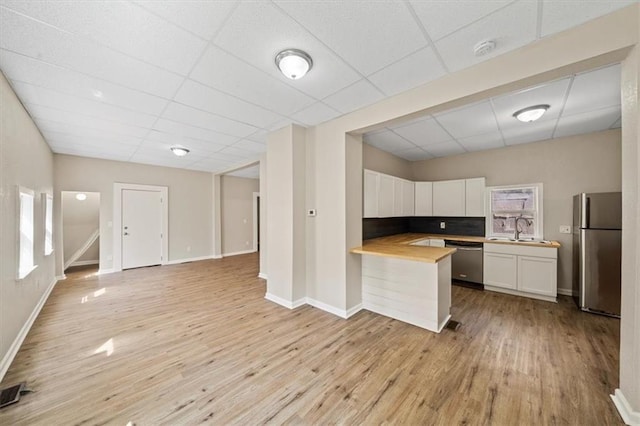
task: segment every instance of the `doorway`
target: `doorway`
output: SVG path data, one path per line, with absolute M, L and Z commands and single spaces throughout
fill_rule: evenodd
M 63 267 L 64 271 L 72 267 L 93 267 L 98 268 L 100 255 L 100 192 L 93 192 L 61 191 L 62 206 Z

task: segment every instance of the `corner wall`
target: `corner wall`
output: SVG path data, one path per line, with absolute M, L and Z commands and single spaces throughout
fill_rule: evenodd
M 0 73 L 0 381 L 3 376 L 46 298 L 55 283 L 54 259 L 59 256 L 60 250 L 55 250 L 50 256 L 44 256 L 44 215 L 42 197 L 44 193 L 53 194 L 53 154 L 2 73 Z M 17 281 L 18 249 L 18 200 L 17 189 L 18 185 L 31 189 L 35 192 L 34 213 L 35 225 L 34 262 L 38 267 L 24 279 Z M 61 242 L 60 234 L 54 231 L 54 243 Z
M 252 179 L 223 175 L 221 178 L 221 208 L 222 212 L 221 216 L 222 226 L 222 255 L 227 255 L 238 254 L 243 252 L 254 251 L 253 242 L 253 207 L 253 192 L 260 192 L 260 183 L 258 179 Z

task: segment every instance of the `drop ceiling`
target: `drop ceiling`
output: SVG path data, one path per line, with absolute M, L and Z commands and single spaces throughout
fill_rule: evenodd
M 42 1 L 0 0 L 0 67 L 54 152 L 67 154 L 216 172 L 254 161 L 266 150 L 266 134 L 291 122 L 307 126 L 318 124 L 608 13 L 635 1 L 609 1 L 569 2 L 560 0 L 480 1 L 427 2 L 423 1 L 338 2 L 304 1 Z M 534 95 L 515 94 L 479 103 L 366 136 L 367 142 L 383 148 L 393 138 L 399 145 L 386 148 L 406 158 L 420 159 L 527 141 L 533 136 L 502 120 L 500 113 L 519 99 Z M 580 96 L 599 94 L 601 85 L 590 84 L 587 77 L 572 76 L 538 92 L 556 94 L 565 89 L 564 111 L 549 111 L 549 116 L 539 122 L 540 133 L 557 137 L 613 117 L 613 109 L 601 117 L 592 110 L 584 110 Z M 273 59 L 280 50 L 293 47 L 305 50 L 314 58 L 314 68 L 304 79 L 291 81 L 279 73 Z M 497 49 L 484 57 L 474 57 L 473 46 L 483 39 L 496 39 Z M 461 117 L 477 117 L 483 114 L 494 119 L 494 124 L 475 121 L 453 127 L 449 122 Z M 174 157 L 167 148 L 178 143 L 192 150 L 185 158 Z M 434 136 L 427 141 L 413 137 L 423 128 Z M 554 112 L 560 114 L 551 126 Z M 585 88 L 577 87 L 582 78 Z

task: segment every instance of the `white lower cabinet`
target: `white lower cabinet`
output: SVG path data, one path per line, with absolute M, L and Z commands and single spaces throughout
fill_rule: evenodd
M 484 243 L 484 280 L 485 289 L 551 301 L 556 301 L 557 295 L 557 248 L 549 247 L 539 247 L 520 245 Z

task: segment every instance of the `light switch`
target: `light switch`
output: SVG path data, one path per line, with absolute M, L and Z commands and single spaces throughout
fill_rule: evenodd
M 317 216 L 316 215 L 316 210 L 314 209 L 309 209 L 307 215 L 311 217 Z
M 571 226 L 569 225 L 561 225 L 559 228 L 559 232 L 565 234 L 571 234 Z

